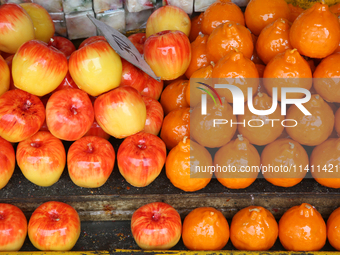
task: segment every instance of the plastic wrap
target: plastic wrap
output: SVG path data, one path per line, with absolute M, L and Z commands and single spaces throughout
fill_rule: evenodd
M 145 28 L 145 27 L 147 20 L 152 13 L 152 9 L 142 11 L 137 13 L 131 12 L 128 11 L 126 7 L 125 6 L 126 12 L 126 29 L 127 31 L 132 30 L 143 28 Z
M 125 0 L 125 5 L 128 11 L 131 12 L 139 12 L 145 10 L 152 9 L 156 3 L 156 0 Z
M 93 4 L 94 12 L 97 13 L 101 13 L 110 10 L 114 10 L 123 8 L 123 0 L 93 0 Z
M 163 5 L 169 5 L 176 6 L 180 8 L 186 12 L 187 14 L 191 14 L 193 13 L 194 1 L 195 0 L 163 0 Z
M 125 13 L 124 9 L 119 9 L 117 10 L 107 11 L 103 13 L 96 14 L 96 19 L 103 22 L 113 28 L 123 33 L 125 32 Z M 101 34 L 98 30 L 98 35 L 102 35 Z
M 94 17 L 94 12 L 92 11 L 88 11 L 86 12 L 81 12 L 66 14 L 66 16 L 65 14 L 68 37 L 70 40 L 82 38 L 86 38 L 97 35 L 96 27 L 86 15 L 88 14 Z
M 33 3 L 39 4 L 40 5 L 46 9 L 49 13 L 54 13 L 63 12 L 62 0 L 33 0 Z
M 62 0 L 64 12 L 67 13 L 79 12 L 86 11 L 92 11 L 93 5 L 93 1 L 91 0 Z
M 65 14 L 63 12 L 59 12 L 57 13 L 49 13 L 53 21 L 55 28 L 55 34 L 59 36 L 67 37 L 67 31 L 65 18 Z

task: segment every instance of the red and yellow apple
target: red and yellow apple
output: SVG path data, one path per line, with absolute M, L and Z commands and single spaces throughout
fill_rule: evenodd
M 13 54 L 16 53 L 20 46 L 24 43 L 35 38 L 34 35 L 34 28 L 32 20 L 25 10 L 19 5 L 12 3 L 8 3 L 0 6 L 0 50 L 4 52 Z
M 141 55 L 142 54 L 144 53 L 144 45 L 146 38 L 146 34 L 144 33 L 137 33 L 129 36 L 128 38 L 134 45 Z
M 191 27 L 191 22 L 190 18 L 187 13 L 180 8 L 175 6 L 167 5 L 158 9 L 151 14 L 147 21 L 146 28 L 146 36 L 147 38 L 152 35 L 162 31 L 169 30 L 176 30 L 181 31 L 187 35 L 185 36 L 189 36 Z
M 114 167 L 115 159 L 115 152 L 113 147 L 110 142 L 100 137 L 92 136 L 85 136 L 74 142 L 70 147 L 68 151 L 67 158 L 67 162 L 68 172 L 71 179 L 77 186 L 88 188 L 97 188 L 105 184 L 112 172 Z
M 107 140 L 111 137 L 111 136 L 104 131 L 100 126 L 96 120 L 95 119 L 91 126 L 89 130 L 84 136 L 95 136 L 103 138 Z
M 161 202 L 154 202 L 143 206 L 136 210 L 132 216 L 131 221 L 131 228 L 132 234 L 136 242 L 139 247 L 145 250 L 153 250 L 151 249 L 159 250 L 163 249 L 166 250 L 171 248 L 177 244 L 181 237 L 182 225 L 180 216 L 176 210 L 171 206 L 165 203 Z
M 49 44 L 36 40 L 31 40 L 21 46 L 13 58 L 12 71 L 13 80 L 16 87 L 37 96 L 43 96 L 51 92 L 57 88 L 67 74 L 68 66 L 67 60 L 64 54 Z
M 64 53 L 67 58 L 70 57 L 70 56 L 76 49 L 74 45 L 71 41 L 66 38 L 59 36 L 53 36 L 52 39 L 52 46 L 59 50 L 63 53 Z
M 138 133 L 130 136 L 125 139 L 118 149 L 117 158 L 118 167 L 121 174 L 127 182 L 136 187 L 144 187 L 148 185 L 156 179 L 160 173 L 165 163 L 166 157 L 166 148 L 165 144 L 158 136 L 143 132 Z
M 0 136 L 10 142 L 14 143 L 22 141 L 30 137 L 35 134 L 39 130 L 43 123 L 45 119 L 45 109 L 43 104 L 38 97 L 24 91 L 18 89 L 16 90 L 10 90 L 3 94 L 0 98 Z
M 9 55 L 11 56 L 8 56 L 5 60 L 8 66 L 10 74 L 10 81 L 9 90 L 17 89 L 14 85 L 12 74 L 12 62 L 14 55 Z
M 146 77 L 146 82 L 143 89 L 140 93 L 142 95 L 150 97 L 156 100 L 158 100 L 163 90 L 163 81 L 161 80 L 160 82 L 156 80 L 150 76 L 145 73 L 144 72 L 145 79 Z
M 8 182 L 12 176 L 15 168 L 15 152 L 11 143 L 0 137 L 0 185 L 0 189 L 1 189 L 6 186 Z M 0 251 L 1 249 L 1 244 L 0 246 Z
M 179 31 L 173 31 L 167 30 L 155 34 L 148 37 L 145 42 L 144 49 L 144 58 L 155 74 L 163 80 L 172 80 L 177 78 L 185 73 L 190 63 L 191 59 L 191 49 L 190 42 L 188 38 L 183 32 Z
M 9 90 L 10 84 L 10 71 L 8 65 L 4 59 L 0 55 L 0 96 L 5 93 L 5 92 Z
M 90 37 L 86 39 L 79 45 L 78 49 L 83 48 L 81 47 L 85 47 L 84 46 L 97 41 L 107 41 L 105 37 L 103 36 L 93 36 L 91 37 Z
M 45 251 L 67 251 L 72 249 L 76 243 L 80 235 L 81 228 L 81 224 L 79 216 L 76 210 L 71 206 L 62 202 L 50 201 L 39 206 L 33 213 L 28 224 L 28 235 L 31 242 L 37 249 Z
M 156 100 L 152 98 L 146 96 L 142 96 L 144 102 L 146 106 L 146 111 L 147 115 L 144 130 L 144 132 L 149 133 L 154 135 L 158 135 L 161 128 L 164 116 L 164 112 L 161 104 Z
M 87 94 L 83 91 L 79 89 L 67 89 L 65 90 L 61 90 L 54 92 L 47 102 L 46 109 L 46 121 L 48 128 L 53 135 L 60 139 L 68 141 L 73 141 L 77 140 L 82 137 L 87 133 L 91 126 L 94 120 L 94 111 L 91 100 Z
M 27 234 L 27 220 L 23 212 L 17 207 L 13 205 L 4 203 L 0 203 L 0 251 L 19 251 L 23 245 Z
M 58 87 L 54 90 L 54 92 L 65 89 L 78 89 L 77 85 L 75 83 L 69 73 L 68 71 L 65 77 Z
M 16 156 L 18 165 L 25 177 L 34 184 L 45 187 L 52 185 L 58 181 L 66 165 L 66 153 L 62 142 L 47 131 L 39 131 L 34 135 L 18 144 Z
M 73 53 L 72 54 L 69 60 L 69 71 L 72 78 L 79 88 L 83 90 L 92 96 L 97 96 L 113 89 L 119 86 L 121 80 L 122 70 L 122 62 L 120 57 L 111 47 L 106 41 L 100 40 L 87 44 Z
M 95 119 L 105 132 L 117 138 L 124 138 L 143 130 L 145 125 L 146 117 L 146 107 L 141 96 L 136 89 L 129 86 L 119 87 L 98 97 L 95 101 L 94 105 Z
M 53 21 L 48 12 L 41 6 L 35 3 L 24 3 L 20 4 L 21 8 L 22 6 L 31 18 L 34 26 L 35 35 L 35 39 L 48 43 L 53 36 L 55 32 L 55 29 Z

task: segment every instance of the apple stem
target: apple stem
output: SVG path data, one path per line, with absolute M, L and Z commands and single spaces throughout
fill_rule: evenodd
M 92 143 L 89 143 L 87 144 L 88 148 L 88 152 L 91 153 L 92 153 L 94 149 L 93 148 Z
M 215 67 L 215 64 L 212 60 L 210 63 L 212 66 L 213 67 Z
M 260 212 L 261 211 L 257 208 L 252 208 L 254 209 L 249 209 L 249 212 L 256 211 L 256 212 Z
M 184 136 L 183 141 L 184 145 L 186 142 L 188 137 L 186 136 Z
M 32 102 L 28 100 L 24 103 L 24 104 L 22 108 L 23 111 L 27 111 L 32 105 Z
M 54 41 L 53 37 L 52 39 L 51 37 L 48 44 L 48 47 L 52 46 Z
M 296 48 L 292 50 L 291 49 L 290 53 L 293 53 L 298 50 Z
M 263 97 L 263 93 L 259 92 L 258 93 L 257 95 L 260 97 Z

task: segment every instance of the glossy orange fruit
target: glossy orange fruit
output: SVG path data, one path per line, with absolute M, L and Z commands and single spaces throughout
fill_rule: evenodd
M 222 123 L 216 124 L 215 119 L 224 119 L 236 123 L 236 117 L 233 113 L 232 105 L 229 105 L 222 97 L 222 105 L 216 97 L 215 103 L 209 98 L 206 105 L 206 114 L 202 115 L 202 109 L 201 104 L 198 104 L 193 110 L 191 114 L 191 137 L 201 145 L 205 147 L 214 148 L 220 147 L 226 144 L 231 140 L 235 133 L 237 129 L 237 124 L 230 125 L 232 124 L 228 123 L 229 124 Z
M 335 113 L 335 122 L 334 129 L 335 127 L 336 132 L 340 138 L 340 108 L 338 108 Z
M 260 156 L 258 152 L 254 146 L 250 144 L 248 140 L 242 137 L 242 135 L 238 135 L 238 137 L 219 149 L 215 155 L 214 160 L 215 171 L 215 175 L 219 182 L 226 187 L 230 189 L 242 189 L 246 188 L 252 184 L 256 179 L 258 175 L 259 171 L 260 161 Z
M 215 28 L 209 36 L 207 43 L 207 52 L 210 60 L 216 62 L 220 59 L 226 55 L 232 50 L 236 47 L 246 57 L 250 59 L 253 53 L 253 49 L 254 47 L 252 37 L 250 31 L 244 26 L 232 21 L 227 22 L 222 24 Z
M 245 108 L 244 115 L 238 115 L 238 129 L 239 133 L 249 140 L 250 143 L 257 145 L 265 145 L 274 141 L 280 136 L 284 129 L 281 123 L 284 119 L 284 117 L 281 113 L 281 109 L 278 104 L 274 112 L 268 115 L 261 115 L 253 114 L 250 110 L 246 103 Z M 268 110 L 272 108 L 273 102 L 272 98 L 265 93 L 258 93 L 252 100 L 252 105 L 255 110 Z M 277 121 L 269 121 L 274 119 Z
M 259 84 L 259 75 L 254 63 L 250 59 L 245 57 L 242 53 L 237 50 L 232 50 L 224 57 L 219 60 L 214 67 L 212 73 L 212 78 L 221 78 L 217 80 L 220 84 L 228 84 L 236 86 L 241 89 L 245 98 L 245 101 L 249 100 L 247 94 L 248 87 L 252 87 L 252 94 L 255 95 Z M 221 97 L 225 97 L 228 103 L 233 103 L 233 97 L 231 92 L 227 89 L 216 89 Z
M 203 11 L 200 15 L 196 16 L 195 17 L 191 19 L 191 28 L 189 36 L 190 43 L 191 42 L 195 41 L 197 37 L 201 31 L 201 25 L 203 18 L 204 13 Z
M 203 34 L 210 35 L 215 28 L 219 25 L 228 21 L 233 21 L 242 25 L 245 25 L 244 15 L 240 8 L 235 4 L 230 1 L 232 0 L 218 0 L 214 2 L 214 3 L 210 5 L 204 13 L 203 19 L 201 25 L 201 30 Z
M 309 161 L 308 155 L 303 147 L 297 142 L 291 139 L 278 139 L 265 147 L 261 154 L 261 159 L 262 173 L 265 179 L 269 182 L 276 186 L 287 187 L 291 187 L 301 182 L 307 173 Z
M 326 4 L 320 3 L 315 3 L 312 7 L 303 12 L 293 23 L 290 32 L 290 40 L 292 47 L 296 48 L 303 55 L 313 58 L 324 58 L 333 53 L 339 45 L 340 37 L 340 25 L 336 16 L 331 12 Z
M 191 60 L 188 68 L 185 73 L 185 75 L 189 80 L 191 76 L 196 70 L 197 70 L 205 66 L 209 65 L 210 61 L 209 57 L 208 59 L 207 45 L 208 37 L 210 36 L 201 34 L 191 43 Z
M 290 24 L 287 19 L 280 18 L 266 26 L 261 32 L 257 40 L 256 47 L 257 54 L 258 54 L 262 61 L 266 64 L 274 57 L 279 53 L 281 53 L 288 49 L 292 48 L 290 44 L 289 39 Z
M 279 238 L 281 243 L 286 250 L 293 251 L 317 251 L 321 249 L 325 244 L 326 240 L 326 225 L 321 215 L 314 207 L 306 203 L 304 203 L 299 206 L 294 206 L 284 213 L 279 222 Z
M 162 93 L 161 96 L 160 102 L 163 108 L 164 112 L 165 115 L 174 110 L 180 109 L 181 108 L 185 108 L 189 107 L 185 97 L 186 88 L 188 85 L 189 80 L 180 80 L 172 83 L 167 86 Z
M 288 6 L 285 0 L 251 0 L 248 4 L 245 11 L 245 21 L 247 26 L 251 31 L 254 34 L 258 36 L 264 27 L 271 23 L 280 18 L 289 19 L 290 11 Z
M 177 145 L 186 136 L 188 137 L 190 133 L 190 108 L 181 108 L 183 109 L 179 109 L 172 111 L 164 118 L 162 126 L 160 135 L 161 139 L 165 142 L 167 149 L 171 149 Z
M 166 174 L 168 178 L 174 186 L 182 190 L 187 192 L 191 192 L 196 191 L 202 189 L 211 181 L 212 173 L 205 171 L 208 166 L 212 166 L 212 160 L 211 156 L 207 150 L 202 146 L 193 141 L 190 140 L 185 136 L 182 141 L 171 150 L 168 155 L 165 164 Z M 200 169 L 195 169 L 197 165 Z
M 196 88 L 201 86 L 202 85 L 196 82 L 203 82 L 211 86 L 213 85 L 211 79 L 208 78 L 212 78 L 212 74 L 213 66 L 215 65 L 212 61 L 208 66 L 204 67 L 201 68 L 197 70 L 191 75 L 188 85 L 186 89 L 186 100 L 190 107 L 194 107 L 199 103 L 201 102 L 201 96 L 204 92 L 201 90 Z M 190 82 L 191 79 L 192 85 Z
M 293 23 L 298 16 L 304 11 L 304 9 L 298 6 L 295 6 L 291 4 L 288 4 L 289 9 L 290 9 L 289 22 Z
M 335 249 L 339 251 L 340 249 L 340 208 L 338 208 L 332 212 L 327 221 L 327 226 L 326 224 L 327 230 L 327 237 L 329 242 Z
M 263 74 L 266 66 L 262 64 L 255 64 L 256 69 L 258 70 L 260 80 L 259 78 L 259 85 L 257 90 L 257 94 L 259 92 L 263 93 L 267 93 L 267 92 L 263 84 Z
M 329 56 L 322 60 L 318 66 L 313 74 L 314 82 L 313 86 L 317 93 L 325 100 L 329 102 L 335 102 L 340 103 L 340 70 L 338 67 L 340 59 L 340 53 L 336 53 Z
M 285 129 L 290 137 L 296 141 L 303 145 L 314 146 L 318 145 L 325 141 L 329 137 L 333 130 L 334 124 L 334 114 L 330 106 L 317 94 L 313 94 L 308 102 L 302 105 L 309 111 L 311 115 L 304 115 L 300 109 L 295 105 L 290 106 L 287 112 L 286 119 L 292 119 L 296 121 L 294 127 L 294 123 L 292 121 L 286 123 L 287 127 Z
M 229 239 L 229 225 L 227 221 L 221 212 L 213 208 L 209 207 L 201 207 L 195 209 L 188 214 L 185 218 L 183 224 L 182 232 L 182 236 L 183 242 L 186 247 L 191 250 L 221 250 L 227 243 Z
M 273 246 L 276 241 L 278 237 L 278 225 L 274 217 L 271 212 L 264 208 L 260 206 L 250 206 L 243 209 L 236 213 L 232 220 L 230 227 L 230 238 L 233 245 L 236 249 L 241 250 L 264 251 L 268 250 Z
M 312 175 L 317 182 L 324 186 L 332 188 L 340 188 L 340 138 L 330 138 L 314 148 L 310 158 L 310 168 Z
M 337 14 L 335 13 L 340 13 L 340 3 L 333 5 L 329 7 L 329 9 L 332 13 Z
M 293 87 L 304 88 L 308 90 L 312 87 L 312 73 L 309 65 L 306 60 L 302 57 L 296 49 L 289 49 L 284 52 L 277 54 L 267 65 L 264 72 L 263 76 L 264 80 L 263 79 L 264 86 L 271 97 L 272 95 L 272 91 L 275 86 L 277 88 L 278 100 L 281 101 L 281 87 Z M 300 98 L 304 97 L 304 93 L 287 93 L 287 98 Z
M 256 49 L 256 45 L 258 38 L 258 36 L 255 36 L 252 32 L 251 36 L 252 34 L 253 43 L 254 47 L 253 54 L 251 57 L 251 60 L 256 64 L 264 64 L 260 57 L 259 57 L 257 52 Z

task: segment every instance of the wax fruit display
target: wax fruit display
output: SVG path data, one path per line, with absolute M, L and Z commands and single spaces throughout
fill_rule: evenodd
M 189 107 L 188 103 L 187 103 L 185 95 L 186 89 L 188 85 L 188 80 L 179 80 L 170 84 L 163 90 L 162 95 L 160 99 L 160 103 L 161 103 L 164 110 L 165 115 L 174 110 L 182 108 L 186 108 Z
M 338 170 L 340 163 L 339 159 L 340 151 L 340 138 L 331 138 L 326 141 L 322 143 L 314 148 L 310 158 L 311 171 L 312 175 L 317 182 L 324 186 L 332 188 L 340 188 L 340 175 Z
M 279 238 L 281 243 L 285 249 L 292 251 L 317 251 L 321 249 L 325 244 L 326 240 L 326 226 L 325 222 L 320 214 L 311 204 L 304 203 L 298 206 L 294 206 L 284 213 L 279 222 Z M 306 229 L 308 229 L 306 234 Z
M 327 221 L 327 236 L 328 240 L 333 247 L 337 250 L 339 251 L 340 250 L 339 241 L 340 236 L 338 230 L 340 222 L 340 217 L 339 219 L 340 213 L 340 209 L 338 208 L 332 212 Z
M 0 203 L 0 251 L 19 251 L 23 245 L 27 235 L 27 220 L 23 212 L 17 207 L 13 205 L 4 203 Z
M 10 69 L 9 69 L 8 65 L 4 59 L 0 56 L 0 96 L 8 90 L 10 86 L 10 77 L 11 77 L 10 73 Z
M 279 139 L 267 145 L 262 152 L 261 157 L 262 173 L 265 179 L 269 182 L 277 186 L 286 187 L 290 187 L 295 185 L 302 181 L 306 174 L 307 174 L 309 161 L 307 153 L 303 147 L 297 142 L 291 139 L 283 138 L 284 139 Z M 286 168 L 286 169 L 278 171 L 271 170 L 275 168 Z
M 159 202 L 154 202 L 143 206 L 136 210 L 132 216 L 131 221 L 131 228 L 132 234 L 135 240 L 139 247 L 145 250 L 160 249 L 169 249 L 176 245 L 179 240 L 181 236 L 182 226 L 181 219 L 179 213 L 171 206 L 165 203 Z
M 168 155 L 165 166 L 167 176 L 173 185 L 178 188 L 187 192 L 191 192 L 199 190 L 203 188 L 210 182 L 212 175 L 209 171 L 204 171 L 204 168 L 212 165 L 212 159 L 210 153 L 202 146 L 193 141 L 189 140 L 186 136 L 179 144 L 172 149 Z M 197 166 L 199 169 L 203 169 L 203 171 L 197 170 Z
M 118 167 L 120 172 L 127 182 L 136 187 L 145 187 L 155 180 L 160 173 L 165 163 L 166 157 L 166 147 L 164 142 L 160 138 L 155 135 L 143 132 L 140 132 L 125 139 L 118 149 L 117 158 Z
M 182 237 L 184 244 L 188 249 L 193 250 L 221 250 L 227 243 L 229 239 L 229 226 L 227 221 L 221 212 L 213 208 L 209 207 L 201 207 L 195 209 L 188 214 L 184 220 L 183 225 Z
M 273 215 L 266 209 L 260 206 L 250 206 L 243 209 L 236 213 L 232 220 L 230 227 L 230 239 L 234 246 L 236 248 L 240 250 L 269 250 L 274 244 L 278 236 L 278 225 Z
M 238 135 L 237 139 L 231 141 L 227 144 L 219 149 L 216 153 L 214 159 L 214 164 L 217 170 L 219 165 L 221 170 L 214 172 L 217 179 L 221 184 L 230 189 L 242 189 L 246 188 L 252 184 L 256 179 L 258 175 L 258 171 L 256 170 L 260 165 L 260 156 L 258 152 L 254 146 L 245 138 L 241 135 Z M 227 167 L 227 169 L 222 169 L 223 167 Z
M 155 135 L 158 135 L 162 126 L 164 115 L 164 111 L 161 104 L 156 100 L 150 97 L 146 96 L 142 96 L 142 98 L 145 104 L 146 108 L 146 119 L 144 129 L 145 132 L 148 133 Z
M 112 173 L 115 161 L 115 152 L 113 146 L 105 139 L 100 137 L 92 136 L 86 136 L 81 138 L 75 142 L 71 145 L 68 151 L 67 158 L 67 166 L 69 175 L 72 181 L 77 185 L 81 187 L 92 188 L 97 188 L 105 184 L 105 183 Z
M 6 186 L 13 174 L 15 166 L 15 152 L 11 143 L 0 137 L 0 166 L 1 164 L 0 173 L 0 189 L 1 189 Z
M 66 251 L 71 250 L 76 243 L 80 235 L 80 231 L 81 229 L 79 216 L 76 210 L 71 206 L 62 202 L 50 201 L 39 206 L 33 213 L 28 224 L 28 235 L 31 242 L 37 249 L 45 251 Z

